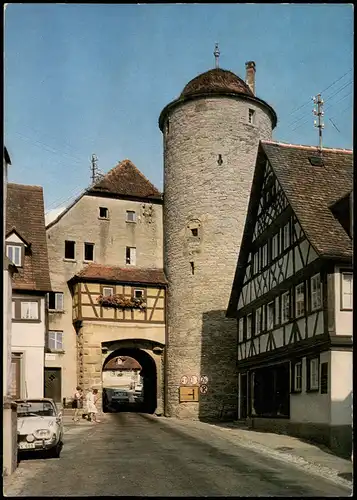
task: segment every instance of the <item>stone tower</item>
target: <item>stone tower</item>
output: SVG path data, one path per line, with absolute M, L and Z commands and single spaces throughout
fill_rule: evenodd
M 168 279 L 166 375 L 166 416 L 206 420 L 237 416 L 237 321 L 224 318 L 231 290 L 245 220 L 259 139 L 270 139 L 277 120 L 275 112 L 266 102 L 255 96 L 255 62 L 246 62 L 246 82 L 231 72 L 217 67 L 197 76 L 186 85 L 179 97 L 164 108 L 160 114 L 159 126 L 163 134 L 164 150 L 164 258 L 166 275 Z M 202 393 L 193 387 L 180 390 L 180 386 L 198 386 L 202 377 L 206 377 Z

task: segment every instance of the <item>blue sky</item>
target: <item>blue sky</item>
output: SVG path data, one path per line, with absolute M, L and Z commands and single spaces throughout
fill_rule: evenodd
M 318 144 L 318 134 L 313 122 L 311 97 L 321 91 L 325 102 L 324 146 L 352 149 L 353 31 L 353 6 L 346 4 L 160 4 L 153 5 L 47 4 L 12 4 L 7 6 L 5 14 L 5 142 L 12 160 L 9 177 L 12 182 L 44 186 L 46 211 L 62 207 L 90 183 L 90 156 L 95 152 L 101 171 L 106 172 L 123 159 L 129 158 L 158 188 L 162 189 L 163 171 L 162 138 L 158 125 L 158 117 L 163 107 L 179 95 L 186 83 L 199 74 L 214 67 L 213 49 L 216 41 L 221 48 L 220 66 L 245 78 L 245 61 L 256 61 L 256 94 L 273 106 L 278 116 L 278 125 L 272 137 L 276 140 L 300 144 Z

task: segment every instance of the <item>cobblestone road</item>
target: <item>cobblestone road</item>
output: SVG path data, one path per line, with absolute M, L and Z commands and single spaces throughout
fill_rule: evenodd
M 36 458 L 21 460 L 19 467 L 11 477 L 4 480 L 4 495 L 9 496 L 61 497 L 74 496 L 244 496 L 318 496 L 322 497 L 349 496 L 351 491 L 326 479 L 314 476 L 289 464 L 263 455 L 229 440 L 229 435 L 211 427 L 196 422 L 193 427 L 174 420 L 132 413 L 105 414 L 102 423 L 94 424 L 84 422 L 66 425 L 64 447 L 60 459 Z

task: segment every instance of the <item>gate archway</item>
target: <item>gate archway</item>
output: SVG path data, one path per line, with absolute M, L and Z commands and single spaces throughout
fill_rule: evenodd
M 144 350 L 136 347 L 120 347 L 109 354 L 105 359 L 102 368 L 103 392 L 103 411 L 133 411 L 153 414 L 157 407 L 157 370 L 155 362 L 151 355 Z M 118 393 L 125 393 L 126 390 L 116 388 L 105 387 L 104 377 L 105 369 L 109 362 L 116 358 L 131 358 L 137 362 L 141 369 L 139 373 L 142 381 L 142 397 L 131 401 L 131 397 L 119 399 L 114 396 Z M 130 388 L 127 392 L 131 393 Z

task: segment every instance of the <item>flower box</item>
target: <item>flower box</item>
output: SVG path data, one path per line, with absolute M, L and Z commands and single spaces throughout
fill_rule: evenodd
M 133 298 L 128 298 L 123 295 L 115 294 L 116 295 L 105 296 L 101 295 L 97 298 L 97 302 L 103 307 L 108 308 L 133 309 L 138 309 L 143 310 L 147 307 L 145 301 L 143 298 L 139 298 L 131 297 Z

